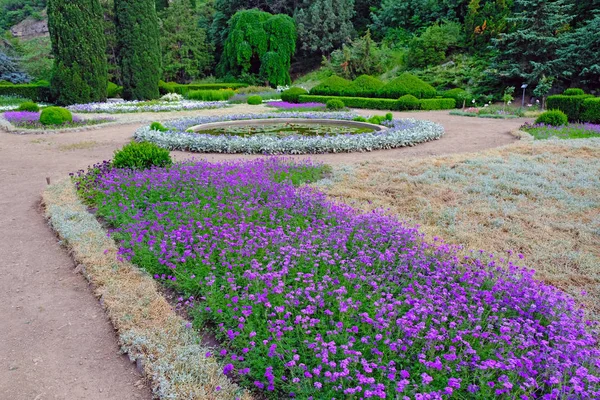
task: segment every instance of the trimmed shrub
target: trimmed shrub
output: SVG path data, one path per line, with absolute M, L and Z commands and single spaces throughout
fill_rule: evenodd
M 570 96 L 574 96 L 585 95 L 585 93 L 582 89 L 578 88 L 569 88 L 564 91 L 563 95 Z
M 384 82 L 374 77 L 367 75 L 361 75 L 354 80 L 347 88 L 342 91 L 342 96 L 359 97 L 377 97 L 378 92 L 385 86 Z
M 412 110 L 416 110 L 420 108 L 420 104 L 419 99 L 412 95 L 408 94 L 403 96 L 398 99 L 398 110 L 403 111 Z
M 372 116 L 366 121 L 372 124 L 381 125 L 383 121 L 387 120 L 386 119 L 385 116 L 377 115 L 373 115 L 375 116 Z
M 366 109 L 389 110 L 399 110 L 398 105 L 398 100 L 390 99 L 372 98 L 350 97 L 328 96 L 304 95 L 299 97 L 300 103 L 316 102 L 325 104 L 332 99 L 339 99 L 348 107 Z
M 107 92 L 107 96 L 108 98 L 112 98 L 121 97 L 123 89 L 123 87 L 119 86 L 116 84 L 112 82 L 108 82 Z
M 584 101 L 583 106 L 584 110 L 582 116 L 582 120 L 585 122 L 600 123 L 600 97 L 598 98 L 589 98 Z
M 353 121 L 362 122 L 367 122 L 367 119 L 366 118 L 361 116 L 358 116 L 354 118 L 353 117 Z
M 294 87 L 289 89 L 282 92 L 281 95 L 281 99 L 286 102 L 293 103 L 299 103 L 299 96 L 308 94 L 308 90 L 307 92 L 304 88 Z
M 200 90 L 188 91 L 185 95 L 186 98 L 191 100 L 210 101 L 226 101 L 235 95 L 234 91 L 230 89 L 226 90 Z
M 443 99 L 445 98 L 439 99 L 424 99 L 420 100 L 420 108 L 423 110 L 443 110 L 452 109 L 456 107 L 456 100 L 449 98 Z
M 329 99 L 326 104 L 326 108 L 329 110 L 341 110 L 345 108 L 345 105 L 343 101 L 339 99 Z
M 123 147 L 122 149 L 115 151 L 112 162 L 112 166 L 116 168 L 144 169 L 148 169 L 152 167 L 167 167 L 172 165 L 172 161 L 168 150 L 160 148 L 156 144 L 148 142 L 131 142 Z
M 252 105 L 257 105 L 262 104 L 262 97 L 254 95 L 255 96 L 252 96 L 248 97 L 247 104 Z
M 555 95 L 547 97 L 547 102 L 546 104 L 548 109 L 556 110 L 560 110 L 566 114 L 570 122 L 575 122 L 580 121 L 583 110 L 583 105 L 584 101 L 594 96 L 590 95 L 579 95 L 575 96 L 561 95 Z
M 24 102 L 18 107 L 17 111 L 21 111 L 38 112 L 40 109 L 37 103 L 31 102 Z
M 335 75 L 334 75 L 326 79 L 316 86 L 311 89 L 310 92 L 311 95 L 336 96 L 341 96 L 344 91 L 349 88 L 352 83 L 351 81 L 345 79 Z
M 543 124 L 553 126 L 564 126 L 568 125 L 568 118 L 566 114 L 559 110 L 549 110 L 539 115 L 535 121 L 536 124 Z
M 169 130 L 163 125 L 159 122 L 154 122 L 150 124 L 150 129 L 153 130 L 163 132 L 165 132 Z
M 37 102 L 52 102 L 51 90 L 48 86 L 36 84 L 21 84 L 17 85 L 0 85 L 0 96 L 14 96 L 21 97 L 25 99 L 30 99 Z
M 163 95 L 170 93 L 175 93 L 175 87 L 179 84 L 170 82 L 168 83 L 161 80 L 160 80 L 158 85 L 160 94 Z
M 420 99 L 425 98 L 432 98 L 437 95 L 437 91 L 433 87 L 417 77 L 409 73 L 405 73 L 386 84 L 379 92 L 379 97 L 392 98 L 396 99 L 405 95 L 410 94 Z
M 386 121 L 392 121 L 393 119 L 393 114 L 391 113 L 386 113 L 385 118 Z
M 453 98 L 456 102 L 456 107 L 461 108 L 465 105 L 469 104 L 472 100 L 472 96 L 468 92 L 463 89 L 459 88 L 454 88 L 456 89 L 451 89 L 446 91 L 442 93 L 442 98 Z
M 48 107 L 43 109 L 40 116 L 40 123 L 47 126 L 52 125 L 61 125 L 68 122 L 72 122 L 73 118 L 71 113 L 68 109 L 60 107 Z

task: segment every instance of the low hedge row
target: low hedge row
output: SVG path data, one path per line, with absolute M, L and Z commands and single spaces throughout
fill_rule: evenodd
M 52 97 L 50 87 L 42 85 L 32 84 L 20 84 L 16 85 L 0 85 L 0 96 L 18 96 L 23 98 L 30 99 L 36 102 L 52 102 Z
M 317 102 L 324 103 L 332 99 L 338 99 L 342 101 L 346 107 L 383 110 L 394 110 L 398 111 L 411 110 L 442 110 L 455 108 L 457 102 L 453 99 L 415 99 L 416 101 L 409 99 L 405 96 L 400 99 L 367 98 L 357 97 L 330 96 L 303 95 L 299 96 L 299 103 Z
M 584 100 L 583 107 L 584 110 L 582 114 L 582 120 L 586 122 L 596 123 L 600 123 L 600 97 L 595 98 L 589 98 Z
M 159 90 L 162 95 L 169 93 L 176 93 L 184 95 L 189 91 L 207 90 L 236 89 L 243 88 L 248 86 L 248 84 L 240 83 L 225 83 L 203 84 L 187 84 L 167 83 L 161 81 L 159 84 Z
M 412 95 L 420 99 L 430 98 L 434 98 L 437 93 L 433 87 L 415 76 L 408 73 L 405 73 L 386 84 L 378 79 L 367 75 L 361 75 L 353 81 L 350 81 L 335 75 L 326 79 L 309 91 L 311 95 L 374 98 L 384 98 L 397 99 L 402 96 L 407 95 Z
M 582 115 L 585 113 L 584 102 L 589 99 L 594 99 L 593 95 L 554 95 L 547 98 L 547 109 L 552 110 L 556 109 L 565 113 L 571 122 L 583 121 Z

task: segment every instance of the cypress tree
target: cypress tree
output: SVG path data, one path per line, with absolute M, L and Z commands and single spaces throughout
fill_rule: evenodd
M 104 101 L 107 95 L 107 74 L 106 45 L 104 34 L 103 15 L 101 6 L 98 0 L 48 0 L 48 22 L 54 60 L 52 76 L 52 91 L 57 103 L 63 105 Z
M 160 64 L 161 57 L 159 37 L 159 24 L 154 0 L 115 0 L 115 17 L 118 45 L 119 59 L 121 70 L 124 100 L 140 100 L 155 99 L 159 97 L 158 84 L 161 72 Z

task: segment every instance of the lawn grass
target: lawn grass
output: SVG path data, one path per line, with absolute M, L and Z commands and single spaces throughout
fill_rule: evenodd
M 483 249 L 500 254 L 510 250 L 524 254 L 526 263 L 536 270 L 536 277 L 562 289 L 587 305 L 587 311 L 596 319 L 600 319 L 600 196 L 600 139 L 589 140 L 517 143 L 500 149 L 469 155 L 389 162 L 365 163 L 342 173 L 334 171 L 334 183 L 326 191 L 332 198 L 350 203 L 364 210 L 383 208 L 416 224 L 430 237 L 443 237 L 447 242 L 460 244 L 469 249 Z
M 577 139 L 600 138 L 600 124 L 593 124 L 588 123 L 584 124 L 570 124 L 566 126 L 555 127 L 546 125 L 526 125 L 520 128 L 533 136 L 535 140 L 545 140 L 550 138 L 563 139 Z

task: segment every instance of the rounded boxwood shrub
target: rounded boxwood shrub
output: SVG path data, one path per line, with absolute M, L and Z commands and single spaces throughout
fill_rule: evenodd
M 71 113 L 68 109 L 60 107 L 48 107 L 43 109 L 40 116 L 40 122 L 44 125 L 61 125 L 68 122 L 72 122 L 73 118 Z
M 341 96 L 344 91 L 353 83 L 350 81 L 335 75 L 334 75 L 326 79 L 316 86 L 310 90 L 310 95 L 337 96 Z
M 397 108 L 402 111 L 419 109 L 420 105 L 419 99 L 416 97 L 410 94 L 403 96 L 399 98 L 397 102 L 398 104 Z
M 148 169 L 152 167 L 166 167 L 172 165 L 172 161 L 168 150 L 160 148 L 155 143 L 145 142 L 132 142 L 124 146 L 122 149 L 115 151 L 112 162 L 113 167 L 118 168 L 144 169 Z
M 247 104 L 252 105 L 258 105 L 262 104 L 262 97 L 260 96 L 255 95 L 253 96 L 248 97 L 247 102 Z
M 391 81 L 382 88 L 379 92 L 379 96 L 387 98 L 395 98 L 395 99 L 408 94 L 412 95 L 420 99 L 427 98 L 434 98 L 437 94 L 436 89 L 414 75 L 407 73 L 403 73 L 401 76 Z
M 31 102 L 23 102 L 25 103 L 21 103 L 17 110 L 18 111 L 38 112 L 40 108 L 39 107 L 37 103 Z
M 153 122 L 152 124 L 151 122 L 150 129 L 153 130 L 159 131 L 161 132 L 165 132 L 169 130 L 163 125 L 159 122 Z
M 326 108 L 329 110 L 341 110 L 345 108 L 345 105 L 343 101 L 338 99 L 329 99 L 326 104 Z
M 585 95 L 585 93 L 582 89 L 578 88 L 568 88 L 570 89 L 566 89 L 563 94 L 567 96 L 574 96 Z
M 374 77 L 367 75 L 361 75 L 354 80 L 349 86 L 342 91 L 343 96 L 358 97 L 376 97 L 378 92 L 386 85 L 382 81 Z
M 562 126 L 568 124 L 568 118 L 566 114 L 559 110 L 549 110 L 539 115 L 535 122 L 537 124 L 543 124 L 553 126 Z
M 299 87 L 294 87 L 289 89 L 282 92 L 281 95 L 281 99 L 286 102 L 293 103 L 299 103 L 299 96 L 303 95 L 307 95 L 308 93 L 309 92 L 304 89 Z

